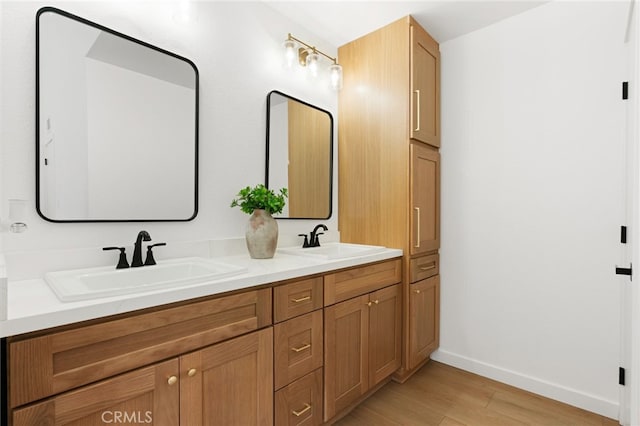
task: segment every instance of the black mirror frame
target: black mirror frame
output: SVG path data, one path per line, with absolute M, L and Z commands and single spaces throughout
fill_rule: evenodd
M 54 7 L 47 6 L 39 9 L 36 14 L 36 41 L 35 94 L 36 98 L 35 107 L 35 117 L 36 121 L 35 132 L 36 147 L 35 151 L 36 171 L 36 209 L 39 216 L 46 221 L 56 223 L 83 223 L 138 222 L 183 222 L 192 221 L 198 215 L 198 207 L 199 145 L 199 70 L 193 61 L 179 55 L 109 28 L 73 14 Z M 40 86 L 39 82 L 40 72 L 40 16 L 46 12 L 52 12 L 124 39 L 130 41 L 185 62 L 193 68 L 195 75 L 195 131 L 194 150 L 195 154 L 194 165 L 194 209 L 191 217 L 183 219 L 106 219 L 68 220 L 52 219 L 45 216 L 40 209 L 40 145 L 39 141 L 40 133 Z
M 265 171 L 265 186 L 269 189 L 269 166 L 270 124 L 270 102 L 272 94 L 276 94 L 295 101 L 325 113 L 329 116 L 330 124 L 331 130 L 330 128 L 329 169 L 329 209 L 327 217 L 275 217 L 276 219 L 281 220 L 287 219 L 296 220 L 327 220 L 331 218 L 333 210 L 333 166 L 334 162 L 333 159 L 334 155 L 333 151 L 334 139 L 333 135 L 334 131 L 334 124 L 333 115 L 327 110 L 318 107 L 314 105 L 291 96 L 277 90 L 272 90 L 267 94 L 266 109 L 266 138 Z

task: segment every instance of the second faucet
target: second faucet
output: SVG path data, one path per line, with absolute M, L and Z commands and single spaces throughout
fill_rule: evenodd
M 299 234 L 299 236 L 304 236 L 303 248 L 318 247 L 320 246 L 320 242 L 318 236 L 325 234 L 322 232 L 318 232 L 319 229 L 322 229 L 327 232 L 328 228 L 323 224 L 319 224 L 311 231 L 309 235 L 309 240 L 306 234 Z

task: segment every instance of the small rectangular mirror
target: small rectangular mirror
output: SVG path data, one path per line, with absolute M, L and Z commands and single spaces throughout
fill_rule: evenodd
M 37 116 L 36 167 L 36 204 L 38 212 L 44 219 L 55 222 L 170 221 L 192 220 L 197 215 L 198 125 L 198 72 L 194 63 L 177 55 L 58 9 L 46 7 L 38 10 L 36 26 L 36 105 Z
M 332 207 L 333 129 L 333 118 L 330 112 L 277 91 L 271 91 L 267 98 L 267 129 L 266 186 L 273 189 L 288 188 L 289 197 L 283 213 L 273 217 L 295 219 L 327 219 L 331 217 Z

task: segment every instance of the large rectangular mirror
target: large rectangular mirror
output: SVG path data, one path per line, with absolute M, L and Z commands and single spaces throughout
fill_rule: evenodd
M 184 221 L 193 219 L 197 215 L 198 125 L 198 72 L 196 66 L 187 59 L 58 9 L 47 7 L 38 10 L 36 21 L 36 94 L 37 100 L 36 183 L 36 204 L 38 212 L 44 219 L 55 222 L 155 221 Z
M 307 219 L 327 219 L 331 216 L 332 204 L 332 163 L 333 140 L 333 117 L 329 112 L 310 104 L 277 91 L 271 91 L 267 97 L 267 129 L 266 186 L 273 189 L 288 188 L 289 197 L 284 211 L 276 218 Z

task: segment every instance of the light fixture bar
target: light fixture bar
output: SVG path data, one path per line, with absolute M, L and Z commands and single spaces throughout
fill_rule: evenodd
M 286 40 L 293 40 L 303 45 L 314 52 L 320 54 L 330 60 L 335 64 L 337 64 L 337 58 L 333 57 L 330 56 L 321 51 L 314 46 L 312 46 L 299 39 L 295 37 L 290 33 L 288 33 L 288 39 Z

